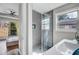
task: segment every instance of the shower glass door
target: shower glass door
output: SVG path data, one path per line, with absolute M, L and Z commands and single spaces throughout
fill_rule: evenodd
M 41 25 L 41 45 L 42 51 L 45 51 L 52 47 L 52 39 L 50 39 L 50 34 L 51 36 L 50 32 L 52 32 L 49 30 L 51 29 L 50 26 L 51 21 L 50 23 L 50 17 L 46 15 L 45 14 L 42 18 Z

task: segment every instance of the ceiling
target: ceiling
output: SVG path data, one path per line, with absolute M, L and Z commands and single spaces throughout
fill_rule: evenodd
M 47 12 L 58 7 L 63 5 L 67 3 L 32 3 L 32 6 L 33 10 L 34 10 L 42 14 Z
M 11 10 L 17 12 L 14 14 L 19 15 L 19 3 L 0 3 L 0 12 L 3 13 L 10 13 Z

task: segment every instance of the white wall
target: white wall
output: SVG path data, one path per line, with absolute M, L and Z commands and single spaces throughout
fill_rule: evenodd
M 40 45 L 41 41 L 41 14 L 35 11 L 32 11 L 32 24 L 35 24 L 36 25 L 36 29 L 31 30 L 33 31 L 32 35 L 33 33 L 33 47 L 35 47 L 39 45 Z
M 53 12 L 54 12 L 53 15 L 54 19 L 53 17 L 53 31 L 54 29 L 53 34 L 53 41 L 54 45 L 60 41 L 60 40 L 65 39 L 74 39 L 75 37 L 75 33 L 73 32 L 74 33 L 70 32 L 57 32 L 55 29 L 56 24 L 55 26 L 56 22 L 56 18 L 54 17 L 56 13 L 64 12 L 64 11 L 78 7 L 79 7 L 79 4 L 75 3 L 71 3 L 73 4 L 67 4 L 58 8 L 54 9 Z

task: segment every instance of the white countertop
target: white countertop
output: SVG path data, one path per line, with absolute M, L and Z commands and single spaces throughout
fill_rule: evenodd
M 7 40 L 6 38 L 7 42 L 18 41 L 19 39 L 19 37 L 17 36 L 10 36 L 12 37 L 8 37 Z

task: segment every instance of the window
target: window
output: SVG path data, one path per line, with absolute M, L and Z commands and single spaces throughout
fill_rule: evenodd
M 16 23 L 12 22 L 10 22 L 10 26 L 9 30 L 10 28 L 9 32 L 9 36 L 16 36 L 17 34 L 17 32 Z
M 46 19 L 42 20 L 42 29 L 45 30 L 49 30 L 49 24 L 50 26 L 49 18 L 44 18 Z
M 76 30 L 77 19 L 78 21 L 77 17 L 78 19 L 78 11 L 76 10 L 74 11 L 72 11 L 70 12 L 57 15 L 57 23 L 56 27 L 57 25 L 57 30 L 66 31 L 71 31 L 75 32 Z

